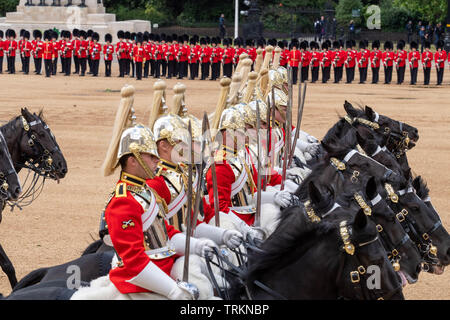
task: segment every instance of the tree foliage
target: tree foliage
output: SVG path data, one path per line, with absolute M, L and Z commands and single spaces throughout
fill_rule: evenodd
M 397 7 L 403 8 L 413 13 L 417 13 L 418 17 L 423 20 L 431 23 L 444 22 L 447 15 L 447 0 L 394 0 L 393 4 Z

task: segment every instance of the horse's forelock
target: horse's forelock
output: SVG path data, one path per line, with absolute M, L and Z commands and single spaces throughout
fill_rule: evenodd
M 416 193 L 419 197 L 419 198 L 423 199 L 429 196 L 429 189 L 426 183 L 421 176 L 417 176 L 413 181 L 413 185 L 416 191 Z

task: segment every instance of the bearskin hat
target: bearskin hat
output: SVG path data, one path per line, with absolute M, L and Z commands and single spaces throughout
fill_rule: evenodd
M 33 30 L 33 38 L 42 38 L 42 33 L 41 31 L 36 29 L 37 30 Z
M 414 41 L 413 40 L 410 44 L 411 49 L 414 49 L 412 48 L 417 49 L 418 47 L 418 46 L 417 42 Z
M 391 49 L 391 50 L 393 49 L 393 45 L 391 41 L 386 41 L 384 44 L 384 49 Z
M 4 33 L 1 29 L 0 31 L 0 38 L 3 38 L 4 37 Z
M 339 41 L 333 41 L 333 48 L 335 49 L 339 49 L 340 48 L 340 44 Z
M 94 32 L 94 31 L 90 29 L 88 30 L 87 31 L 87 37 L 92 37 Z
M 374 40 L 372 43 L 372 48 L 376 48 L 379 49 L 380 47 L 380 41 L 378 40 Z
M 124 38 L 127 40 L 131 40 L 131 32 L 127 31 L 124 33 Z
M 405 46 L 405 42 L 404 40 L 400 40 L 397 44 L 397 48 L 400 50 L 403 50 Z
M 117 37 L 120 39 L 124 39 L 125 35 L 124 31 L 123 30 L 119 30 L 117 33 Z
M 362 49 L 366 49 L 366 42 L 364 40 L 360 40 L 359 44 L 359 48 Z
M 93 32 L 92 36 L 92 40 L 97 41 L 99 41 L 100 38 L 98 33 L 97 32 Z
M 44 31 L 44 40 L 51 40 L 52 36 L 52 30 L 48 30 Z
M 431 45 L 430 41 L 425 41 L 425 45 L 424 43 L 425 48 L 430 48 L 431 46 Z
M 164 33 L 161 33 L 160 37 L 160 41 L 163 41 L 168 42 L 167 38 L 169 37 Z
M 281 47 L 279 48 L 284 49 L 285 46 L 283 41 L 278 41 L 277 45 L 279 46 L 277 47 Z
M 105 42 L 112 42 L 112 35 L 108 33 L 106 35 L 105 33 L 104 40 L 105 38 Z
M 328 50 L 329 49 L 329 45 L 327 41 L 324 41 L 321 46 L 322 50 Z
M 442 49 L 445 45 L 444 41 L 443 40 L 439 40 L 436 45 L 437 49 Z

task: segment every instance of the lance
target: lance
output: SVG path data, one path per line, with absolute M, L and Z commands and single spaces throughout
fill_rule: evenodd
M 188 169 L 188 188 L 187 195 L 186 224 L 186 233 L 185 256 L 183 274 L 183 281 L 188 282 L 189 261 L 190 249 L 190 241 L 192 229 L 192 188 L 193 180 L 192 182 L 193 170 L 193 148 L 192 127 L 191 120 L 188 124 L 189 137 L 190 141 L 188 149 L 189 154 Z
M 297 121 L 296 130 L 288 162 L 288 167 L 290 167 L 292 162 L 293 158 L 295 152 L 296 144 L 298 140 L 300 132 L 300 128 L 303 114 L 307 84 L 308 83 L 304 82 L 303 89 L 303 93 L 301 93 L 301 83 L 299 86 L 299 90 L 298 95 L 299 93 L 298 102 L 298 108 Z
M 285 126 L 285 142 L 284 146 L 285 148 L 284 153 L 282 173 L 282 179 L 281 186 L 280 190 L 283 191 L 285 186 L 287 164 L 290 153 L 290 147 L 292 128 L 291 129 L 292 95 L 293 88 L 292 77 L 292 73 L 293 71 L 291 67 L 289 67 L 288 74 L 288 86 L 289 84 L 288 99 Z
M 191 236 L 193 236 L 194 231 L 197 221 L 200 209 L 200 203 L 202 199 L 201 192 L 204 180 L 203 177 L 203 172 L 205 168 L 205 162 L 203 161 L 203 157 L 206 147 L 205 134 L 207 126 L 206 122 L 208 118 L 205 111 L 202 125 L 202 129 L 201 152 L 201 157 L 202 157 L 200 165 L 197 167 L 198 171 L 197 170 L 198 180 L 197 187 L 195 193 L 194 214 L 192 219 L 194 227 L 193 227 L 191 232 Z
M 210 150 L 210 155 L 209 160 L 212 156 L 211 167 L 211 171 L 213 186 L 214 205 L 215 219 L 215 226 L 220 227 L 219 205 L 219 201 L 217 185 L 217 179 L 215 161 L 214 157 L 213 150 Z M 212 142 L 210 128 L 209 120 L 206 113 L 205 112 L 203 121 L 206 123 L 206 134 L 207 142 L 210 148 L 212 148 Z
M 261 217 L 261 186 L 262 176 L 261 165 L 260 138 L 260 134 L 259 136 L 261 126 L 260 113 L 259 102 L 260 101 L 256 100 L 256 122 L 257 144 L 257 174 L 258 172 L 257 179 L 257 199 L 256 206 L 255 225 L 256 227 L 260 227 Z

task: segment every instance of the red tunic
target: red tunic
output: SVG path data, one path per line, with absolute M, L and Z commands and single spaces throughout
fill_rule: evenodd
M 153 260 L 145 253 L 144 240 L 142 217 L 144 210 L 142 206 L 136 200 L 129 190 L 124 197 L 113 197 L 105 210 L 105 218 L 107 222 L 110 237 L 117 254 L 123 262 L 123 266 L 112 269 L 109 274 L 110 279 L 119 291 L 124 294 L 128 293 L 149 292 L 147 289 L 139 287 L 126 281 L 138 275 L 147 265 L 151 261 L 169 276 L 175 260 L 179 256 L 175 255 L 159 260 Z M 179 232 L 165 222 L 169 238 Z M 134 224 L 134 226 L 123 228 L 123 223 L 131 220 Z M 119 181 L 118 183 L 125 183 L 130 186 L 129 182 Z
M 447 58 L 447 54 L 445 50 L 440 51 L 442 52 L 437 51 L 435 54 L 435 59 L 436 67 L 438 67 L 441 69 L 443 69 L 445 66 L 445 62 Z
M 297 50 L 291 50 L 289 56 L 289 65 L 292 67 L 297 67 L 299 66 L 302 55 L 301 51 Z
M 422 64 L 427 68 L 431 68 L 433 60 L 434 57 L 432 52 L 430 51 L 424 51 L 422 54 Z

